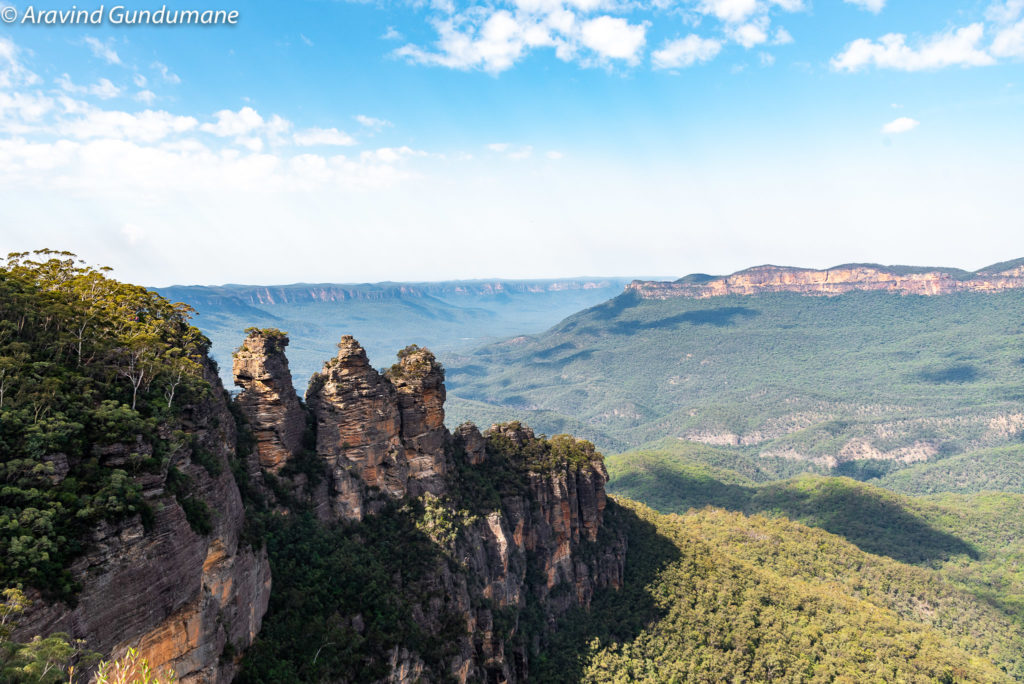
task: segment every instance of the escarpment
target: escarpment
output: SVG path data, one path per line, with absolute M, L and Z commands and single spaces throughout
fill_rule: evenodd
M 99 524 L 86 541 L 86 551 L 72 562 L 71 575 L 81 587 L 74 603 L 46 600 L 36 592 L 29 592 L 35 603 L 19 622 L 15 638 L 62 632 L 85 641 L 88 649 L 115 657 L 134 646 L 157 672 L 172 668 L 181 683 L 229 682 L 234 677 L 242 652 L 256 639 L 269 599 L 271 580 L 267 551 L 243 541 L 246 513 L 230 465 L 235 456 L 235 424 L 220 382 L 210 363 L 203 360 L 202 373 L 211 390 L 183 408 L 181 420 L 160 426 L 159 445 L 172 449 L 158 469 L 135 476 L 153 519 L 138 515 Z M 93 446 L 101 467 L 132 469 L 141 457 L 151 459 L 158 444 L 138 440 Z
M 820 296 L 837 295 L 855 291 L 876 291 L 929 296 L 965 292 L 994 292 L 1024 288 L 1024 265 L 1018 261 L 991 267 L 972 273 L 950 269 L 934 269 L 853 264 L 821 270 L 784 267 L 769 265 L 755 267 L 726 276 L 691 275 L 674 282 L 635 281 L 625 288 L 645 299 L 667 299 L 676 297 L 703 298 L 730 295 L 752 295 L 761 293 L 786 292 Z
M 305 400 L 316 428 L 316 456 L 321 460 L 332 520 L 320 529 L 361 536 L 360 527 L 383 515 L 396 526 L 411 523 L 431 540 L 418 550 L 416 568 L 381 579 L 402 602 L 418 638 L 393 641 L 386 651 L 345 654 L 346 667 L 330 673 L 334 681 L 524 681 L 528 675 L 530 653 L 569 608 L 588 607 L 596 591 L 621 587 L 626 545 L 623 535 L 605 524 L 607 472 L 592 445 L 563 435 L 549 440 L 516 423 L 494 426 L 483 434 L 472 424 L 461 425 L 452 435 L 444 426 L 444 370 L 431 353 L 414 345 L 399 352 L 398 362 L 384 373 L 373 369 L 363 348 L 348 335 L 339 342 L 337 353 L 311 381 Z M 322 607 L 359 642 L 380 631 L 354 597 L 351 604 Z M 262 652 L 253 662 L 266 662 Z
M 116 658 L 135 647 L 157 672 L 172 669 L 182 683 L 274 681 L 290 666 L 295 681 L 520 682 L 529 678 L 530 663 L 570 609 L 588 607 L 597 592 L 622 587 L 626 547 L 624 532 L 608 520 L 604 462 L 591 444 L 562 435 L 547 439 L 514 422 L 484 431 L 466 423 L 452 433 L 444 426 L 444 369 L 429 350 L 409 345 L 387 371 L 375 371 L 358 342 L 343 337 L 337 354 L 312 381 L 304 404 L 292 387 L 284 332 L 252 329 L 234 356 L 233 372 L 241 393 L 232 401 L 222 387 L 203 338 L 181 366 L 161 368 L 162 395 L 150 390 L 144 416 L 127 404 L 98 400 L 96 437 L 82 455 L 44 454 L 47 483 L 64 483 L 72 492 L 76 475 L 111 474 L 109 487 L 97 492 L 89 513 L 103 500 L 124 507 L 82 525 L 81 551 L 68 557 L 69 596 L 58 598 L 26 585 L 33 606 L 20 617 L 14 638 L 20 642 L 63 632 L 105 657 Z M 287 630 L 298 645 L 267 655 L 291 602 L 310 592 L 319 592 Z M 313 582 L 295 585 L 295 576 L 318 562 Z M 176 368 L 193 374 L 186 389 L 174 383 Z M 331 666 L 313 676 L 308 668 L 319 660 Z M 339 540 L 345 553 L 332 555 Z

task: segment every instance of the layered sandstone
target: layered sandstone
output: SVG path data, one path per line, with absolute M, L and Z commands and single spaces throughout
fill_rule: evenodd
M 401 416 L 397 391 L 391 381 L 373 369 L 363 348 L 350 336 L 343 336 L 337 356 L 326 363 L 322 371 L 312 378 L 306 400 L 316 420 L 317 454 L 325 462 L 331 487 L 331 502 L 336 518 L 358 520 L 382 505 L 386 498 L 397 499 L 407 495 L 410 467 L 402 439 Z
M 278 330 L 250 329 L 249 334 L 233 357 L 233 380 L 242 390 L 237 399 L 238 404 L 247 418 L 256 441 L 255 447 L 259 466 L 275 474 L 300 451 L 305 427 L 305 414 L 293 386 L 288 362 L 284 351 L 290 339 Z
M 392 658 L 392 674 L 387 681 L 410 681 L 405 677 L 410 671 L 430 682 L 450 678 L 460 682 L 520 682 L 529 681 L 529 650 L 517 634 L 521 631 L 520 614 L 529 607 L 539 608 L 549 626 L 572 607 L 589 607 L 596 591 L 622 587 L 627 542 L 619 530 L 605 527 L 607 473 L 599 456 L 586 463 L 558 463 L 540 473 L 527 470 L 514 454 L 488 453 L 483 459 L 475 449 L 462 449 L 466 442 L 486 448 L 483 435 L 467 424 L 456 431 L 453 467 L 484 467 L 483 476 L 507 477 L 508 471 L 500 461 L 510 458 L 523 486 L 510 488 L 493 510 L 479 514 L 458 535 L 449 556 L 459 563 L 440 563 L 418 592 L 429 598 L 411 612 L 423 629 L 437 634 L 442 628 L 444 615 L 457 614 L 465 621 L 465 631 L 453 644 L 454 655 L 446 661 L 446 672 L 424 672 L 417 654 L 403 651 L 400 658 Z M 533 432 L 518 424 L 493 426 L 487 433 L 506 436 L 519 447 L 537 446 Z M 499 611 L 506 623 L 498 625 Z
M 677 297 L 704 298 L 728 295 L 750 295 L 775 292 L 791 292 L 807 295 L 830 296 L 856 291 L 879 291 L 910 295 L 938 295 L 962 292 L 994 292 L 1024 288 L 1024 265 L 1017 264 L 1006 268 L 986 269 L 973 273 L 951 270 L 931 270 L 854 264 L 822 270 L 793 268 L 768 265 L 756 267 L 722 277 L 692 276 L 673 282 L 635 281 L 625 288 L 645 299 L 665 299 Z
M 449 435 L 444 425 L 444 403 L 446 396 L 443 368 L 430 351 L 413 345 L 399 352 L 399 361 L 385 374 L 396 389 L 401 427 L 401 440 L 406 450 L 406 456 L 409 466 L 408 493 L 414 496 L 427 492 L 439 493 L 444 487 L 444 479 L 446 467 L 445 450 Z
M 155 515 L 151 529 L 146 529 L 138 515 L 116 523 L 103 522 L 94 530 L 87 551 L 73 562 L 72 575 L 82 585 L 75 606 L 38 599 L 19 625 L 18 636 L 64 632 L 87 642 L 89 649 L 116 657 L 129 647 L 137 647 L 156 669 L 172 668 L 183 683 L 229 682 L 238 668 L 236 659 L 221 657 L 228 653 L 240 654 L 255 640 L 268 604 L 271 580 L 266 550 L 249 547 L 242 540 L 245 510 L 227 460 L 235 447 L 235 428 L 219 380 L 208 365 L 204 374 L 214 389 L 207 398 L 186 409 L 183 424 L 164 426 L 168 439 L 180 427 L 195 438 L 173 453 L 165 470 L 139 478 L 144 494 Z M 193 531 L 177 498 L 167 490 L 168 468 L 175 468 L 190 479 L 188 495 L 204 503 L 211 513 L 212 530 L 208 535 Z M 102 464 L 115 468 L 133 453 L 151 450 L 151 445 L 135 444 L 96 447 Z M 192 461 L 199 449 L 205 452 L 203 460 L 217 463 L 216 474 Z
M 604 487 L 608 477 L 599 454 L 589 449 L 590 458 L 545 461 L 543 469 L 526 464 L 526 454 L 546 448 L 529 429 L 516 423 L 494 426 L 484 435 L 469 423 L 450 434 L 444 425 L 444 371 L 431 352 L 413 345 L 399 352 L 398 362 L 383 374 L 372 367 L 363 348 L 351 336 L 342 337 L 338 353 L 311 382 L 305 399 L 316 422 L 316 451 L 323 464 L 334 519 L 357 521 L 379 512 L 388 501 L 423 496 L 442 507 L 476 507 L 481 503 L 465 499 L 458 477 L 468 469 L 481 469 L 474 479 L 505 482 L 497 490 L 504 493 L 460 531 L 446 553 L 454 562 L 441 562 L 420 586 L 395 589 L 424 599 L 410 615 L 429 634 L 448 629 L 450 616 L 458 615 L 466 631 L 455 640 L 443 673 L 427 671 L 421 655 L 403 646 L 386 655 L 392 672 L 387 681 L 437 680 L 450 677 L 460 681 L 525 681 L 528 675 L 528 650 L 510 638 L 518 632 L 518 612 L 537 604 L 550 624 L 572 606 L 588 606 L 596 590 L 621 587 L 626 543 L 619 532 L 609 531 L 603 544 L 597 544 L 607 503 Z M 341 616 L 358 631 L 361 616 Z M 501 629 L 495 626 L 497 609 L 505 616 Z M 491 441 L 505 446 L 492 453 Z

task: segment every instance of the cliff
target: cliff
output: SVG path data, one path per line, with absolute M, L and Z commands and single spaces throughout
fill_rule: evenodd
M 299 453 L 306 424 L 305 413 L 294 390 L 290 371 L 284 351 L 289 342 L 288 337 L 279 331 L 251 329 L 242 346 L 233 354 L 233 369 L 234 383 L 242 389 L 236 401 L 247 419 L 256 441 L 257 465 L 273 473 L 279 472 L 284 465 Z
M 323 664 L 332 658 L 345 666 L 317 675 L 340 681 L 370 680 L 391 681 L 524 681 L 528 674 L 530 644 L 538 643 L 561 615 L 574 606 L 588 607 L 596 590 L 621 587 L 625 553 L 625 537 L 604 525 L 607 473 L 592 445 L 564 436 L 544 440 L 519 424 L 498 425 L 483 434 L 468 423 L 452 434 L 444 427 L 444 370 L 429 351 L 413 345 L 400 351 L 398 362 L 383 374 L 372 368 L 362 347 L 348 335 L 338 345 L 339 351 L 311 381 L 306 398 L 316 429 L 316 453 L 322 464 L 331 519 L 313 530 L 300 526 L 295 514 L 273 524 L 297 525 L 278 535 L 290 541 L 277 552 L 288 557 L 288 567 L 322 564 L 323 554 L 299 560 L 289 557 L 318 536 L 333 534 L 325 549 L 351 543 L 383 567 L 393 567 L 394 575 L 364 577 L 363 582 L 386 584 L 386 594 L 401 601 L 411 634 L 374 647 L 350 648 L 317 656 Z M 397 628 L 390 622 L 382 628 L 382 606 L 364 604 L 372 593 L 363 589 L 344 602 L 336 593 L 313 602 L 311 611 L 323 611 L 344 628 L 351 643 L 360 643 Z M 378 524 L 390 530 L 408 528 L 424 531 L 406 540 L 415 563 L 404 556 L 379 558 L 396 542 L 394 531 L 365 548 Z M 322 637 L 313 633 L 275 658 L 303 658 L 295 649 Z M 293 606 L 272 604 L 271 620 L 285 620 Z M 236 372 L 267 365 L 257 356 L 236 365 Z M 321 571 L 346 583 L 345 573 L 330 564 Z M 271 659 L 262 650 L 253 657 L 254 669 Z M 520 621 L 526 613 L 541 617 L 526 627 Z M 304 614 L 297 628 L 320 618 Z M 301 583 L 296 577 L 277 581 Z
M 183 299 L 201 308 L 215 302 L 220 306 L 226 297 L 239 306 L 251 306 L 354 301 L 382 301 L 392 299 L 419 299 L 433 297 L 449 297 L 498 296 L 512 294 L 537 294 L 578 290 L 618 290 L 625 280 L 616 278 L 578 278 L 554 280 L 480 280 L 403 283 L 350 284 L 334 283 L 310 284 L 306 283 L 272 286 L 243 285 L 205 286 L 171 286 L 160 290 L 164 296 Z
M 89 393 L 62 392 L 62 411 L 78 410 L 86 427 L 57 416 L 32 426 L 21 402 L 5 406 L 4 430 L 50 430 L 47 440 L 24 439 L 24 457 L 0 459 L 9 484 L 4 491 L 4 578 L 19 573 L 32 607 L 18 617 L 13 642 L 27 644 L 36 636 L 63 635 L 110 659 L 135 647 L 157 673 L 170 668 L 186 684 L 244 681 L 525 681 L 532 653 L 554 633 L 558 618 L 574 607 L 587 607 L 600 589 L 622 586 L 626 542 L 622 531 L 606 522 L 605 469 L 592 445 L 567 436 L 539 437 L 519 424 L 496 425 L 484 434 L 468 423 L 452 434 L 444 427 L 444 369 L 430 351 L 413 345 L 400 351 L 397 363 L 383 373 L 372 369 L 361 345 L 348 336 L 310 385 L 306 407 L 295 393 L 285 352 L 289 338 L 277 329 L 251 330 L 233 358 L 234 380 L 242 391 L 232 403 L 206 353 L 210 343 L 188 324 L 183 310 L 139 288 L 124 287 L 140 301 L 128 308 L 128 325 L 151 326 L 159 313 L 162 334 L 132 348 L 113 335 L 94 351 L 83 344 L 83 358 L 104 359 L 98 368 L 50 365 L 81 386 L 92 381 Z M 59 528 L 32 515 L 42 487 Z M 36 549 L 64 551 L 55 563 L 43 564 Z M 53 354 L 45 328 L 40 326 L 39 353 Z M 274 644 L 289 643 L 283 655 L 265 656 Z M 53 547 L 41 524 L 57 530 Z M 297 617 L 281 637 L 281 619 Z M 317 660 L 331 668 L 313 675 Z M 90 674 L 80 667 L 71 682 Z
M 203 375 L 212 390 L 184 409 L 181 422 L 160 426 L 160 438 L 177 446 L 157 472 L 141 474 L 137 479 L 154 519 L 146 521 L 139 515 L 97 525 L 87 540 L 86 552 L 74 560 L 70 574 L 81 587 L 74 604 L 44 599 L 37 591 L 28 592 L 35 603 L 19 623 L 15 639 L 62 631 L 85 642 L 90 650 L 115 656 L 135 646 L 157 671 L 171 667 L 183 684 L 231 681 L 240 659 L 228 655 L 245 651 L 259 632 L 272 587 L 267 550 L 254 548 L 242 540 L 246 513 L 230 465 L 236 446 L 235 422 L 229 410 L 226 395 L 210 363 L 203 364 Z M 139 441 L 94 446 L 100 465 L 108 468 L 127 467 L 139 454 L 152 456 L 156 444 Z
M 972 273 L 953 269 L 933 269 L 913 267 L 891 267 L 867 264 L 844 265 L 822 270 L 793 268 L 768 265 L 751 268 L 726 276 L 691 275 L 674 282 L 633 281 L 625 290 L 646 299 L 667 299 L 676 297 L 705 298 L 728 295 L 751 295 L 774 292 L 788 292 L 819 296 L 838 295 L 855 291 L 880 291 L 911 295 L 939 295 L 960 292 L 992 292 L 1024 288 L 1024 263 L 1015 261 L 996 265 Z

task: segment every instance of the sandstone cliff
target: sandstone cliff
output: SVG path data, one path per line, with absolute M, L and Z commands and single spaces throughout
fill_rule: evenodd
M 854 291 L 878 291 L 918 295 L 938 295 L 959 292 L 992 292 L 1024 288 L 1024 263 L 1010 262 L 971 273 L 949 269 L 927 269 L 854 264 L 822 270 L 792 268 L 767 265 L 752 268 L 722 277 L 695 275 L 673 282 L 633 281 L 626 290 L 646 299 L 666 299 L 676 297 L 703 298 L 727 295 L 748 295 L 773 292 L 791 292 L 817 296 L 837 295 Z
M 306 423 L 305 414 L 294 389 L 287 359 L 284 352 L 289 341 L 287 336 L 275 330 L 250 329 L 249 334 L 233 357 L 233 374 L 235 384 L 243 389 L 236 400 L 248 420 L 256 442 L 256 453 L 258 457 L 258 466 L 275 474 L 300 451 Z
M 242 540 L 245 510 L 228 462 L 235 449 L 235 424 L 218 378 L 209 363 L 203 369 L 212 389 L 206 398 L 186 408 L 181 425 L 164 425 L 161 435 L 178 446 L 160 472 L 140 476 L 143 492 L 155 515 L 148 530 L 138 514 L 118 523 L 104 523 L 94 530 L 86 553 L 76 559 L 71 572 L 82 588 L 73 607 L 61 602 L 47 602 L 35 593 L 36 603 L 20 623 L 16 638 L 61 631 L 86 641 L 89 649 L 114 656 L 135 645 L 156 669 L 173 668 L 182 683 L 229 682 L 235 673 L 238 658 L 223 656 L 244 651 L 259 632 L 272 584 L 266 551 L 254 549 Z M 135 443 L 96 446 L 96 452 L 103 466 L 124 466 L 133 454 L 152 454 L 153 444 Z M 196 531 L 181 503 L 188 501 L 209 513 L 209 528 Z
M 316 421 L 317 453 L 325 462 L 331 487 L 331 503 L 338 519 L 357 520 L 378 509 L 388 501 L 427 492 L 440 493 L 444 487 L 446 430 L 443 426 L 445 393 L 441 366 L 428 351 L 410 348 L 388 374 L 382 375 L 372 368 L 362 347 L 350 336 L 345 336 L 339 344 L 339 351 L 311 381 L 306 399 Z
M 481 511 L 474 522 L 456 539 L 453 556 L 466 564 L 462 574 L 441 567 L 437 584 L 465 619 L 466 633 L 461 639 L 459 656 L 450 661 L 447 672 L 461 682 L 476 681 L 519 682 L 529 679 L 529 640 L 540 639 L 570 607 L 589 607 L 596 590 L 621 588 L 625 561 L 626 539 L 614 529 L 602 529 L 607 501 L 604 487 L 608 477 L 599 455 L 576 463 L 561 461 L 536 472 L 525 465 L 526 454 L 541 443 L 528 428 L 514 423 L 492 426 L 484 438 L 473 426 L 461 426 L 453 440 L 456 468 L 477 468 L 493 483 L 509 477 L 507 467 L 522 468 L 521 489 L 507 488 L 494 509 Z M 524 616 L 530 610 L 544 619 L 542 624 L 523 625 Z M 501 630 L 495 626 L 499 614 L 513 620 Z M 475 454 L 471 449 L 473 444 L 490 444 Z M 453 491 L 454 500 L 466 502 L 466 498 Z
M 407 643 L 397 643 L 386 655 L 389 681 L 524 681 L 529 672 L 527 639 L 540 639 L 558 617 L 574 606 L 588 607 L 596 590 L 621 587 L 625 553 L 625 538 L 604 527 L 606 470 L 592 445 L 565 437 L 543 440 L 519 424 L 496 426 L 483 435 L 469 423 L 450 434 L 444 425 L 444 370 L 429 351 L 413 345 L 399 352 L 398 363 L 382 374 L 371 366 L 363 348 L 348 335 L 340 341 L 338 354 L 312 379 L 306 398 L 316 426 L 316 454 L 322 460 L 332 518 L 347 526 L 395 510 L 393 506 L 417 497 L 437 516 L 462 521 L 437 540 L 435 565 L 420 579 L 393 577 L 393 591 L 407 598 L 411 618 L 427 634 L 446 634 L 446 655 L 439 664 Z M 363 616 L 342 614 L 336 618 L 361 635 Z M 527 633 L 519 620 L 526 610 L 542 617 Z M 236 363 L 236 374 L 250 365 Z M 483 485 L 483 493 L 466 483 Z

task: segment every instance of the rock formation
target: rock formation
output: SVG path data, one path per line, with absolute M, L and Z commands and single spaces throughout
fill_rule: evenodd
M 645 299 L 665 299 L 677 297 L 704 298 L 727 295 L 749 295 L 773 292 L 790 292 L 818 296 L 837 295 L 854 291 L 880 291 L 911 295 L 936 295 L 960 292 L 992 292 L 1024 288 L 1024 264 L 1012 262 L 971 273 L 949 269 L 926 269 L 855 264 L 822 270 L 793 268 L 768 265 L 755 267 L 722 277 L 693 275 L 674 282 L 634 281 L 625 289 Z
M 316 420 L 317 453 L 326 462 L 332 489 L 332 502 L 337 518 L 358 520 L 390 500 L 427 492 L 438 493 L 444 488 L 446 430 L 444 426 L 443 402 L 445 395 L 443 370 L 429 351 L 411 347 L 404 351 L 399 362 L 384 376 L 372 368 L 362 347 L 350 336 L 344 336 L 338 346 L 339 351 L 311 381 L 306 400 Z
M 90 649 L 115 656 L 133 645 L 156 669 L 173 668 L 182 683 L 230 682 L 237 668 L 237 659 L 224 654 L 241 654 L 257 635 L 268 603 L 271 581 L 267 552 L 249 547 L 242 539 L 245 511 L 227 459 L 235 450 L 235 427 L 219 380 L 208 364 L 204 375 L 213 388 L 208 397 L 187 409 L 184 424 L 164 426 L 167 438 L 179 427 L 194 438 L 171 455 L 170 462 L 161 472 L 139 477 L 145 497 L 156 515 L 149 530 L 137 514 L 118 523 L 103 523 L 93 531 L 90 547 L 72 566 L 72 575 L 82 585 L 75 606 L 42 600 L 37 594 L 32 608 L 19 623 L 17 638 L 60 631 L 85 640 Z M 208 535 L 193 530 L 182 506 L 170 490 L 169 467 L 188 478 L 190 485 L 186 495 L 201 502 L 210 511 L 212 528 Z M 134 443 L 96 446 L 102 464 L 113 467 L 126 463 L 132 453 L 151 453 L 152 445 Z
M 565 437 L 542 440 L 517 422 L 493 427 L 484 435 L 469 423 L 450 434 L 444 425 L 444 370 L 429 351 L 412 345 L 399 353 L 399 361 L 383 375 L 372 368 L 362 347 L 351 337 L 342 338 L 338 353 L 311 382 L 307 403 L 316 425 L 316 459 L 301 447 L 306 413 L 293 390 L 284 351 L 288 338 L 273 331 L 252 331 L 236 355 L 233 372 L 242 391 L 237 401 L 255 436 L 255 456 L 247 466 L 270 485 L 294 485 L 276 504 L 278 513 L 308 505 L 325 524 L 351 524 L 381 511 L 390 502 L 438 507 L 459 516 L 458 533 L 438 542 L 441 560 L 411 590 L 399 576 L 389 579 L 416 602 L 409 616 L 427 634 L 453 634 L 441 667 L 404 642 L 377 656 L 390 672 L 384 681 L 522 682 L 529 676 L 529 638 L 536 644 L 571 607 L 588 607 L 597 590 L 622 586 L 626 541 L 621 531 L 605 523 L 607 472 L 592 445 Z M 271 578 L 266 548 L 250 546 L 244 539 L 246 511 L 231 466 L 238 457 L 236 423 L 211 363 L 205 360 L 204 376 L 213 389 L 184 408 L 181 419 L 162 427 L 161 437 L 174 448 L 158 471 L 136 476 L 154 515 L 150 525 L 137 515 L 116 523 L 102 522 L 94 531 L 87 550 L 73 562 L 72 575 L 82 585 L 74 606 L 33 595 L 36 604 L 21 620 L 15 638 L 61 631 L 86 641 L 88 648 L 114 658 L 133 646 L 158 670 L 171 667 L 185 684 L 230 682 L 260 629 L 269 601 Z M 155 451 L 153 445 L 142 443 L 95 445 L 100 464 L 116 468 Z M 459 478 L 468 473 L 492 493 L 482 502 Z M 323 496 L 293 497 L 308 474 Z M 519 621 L 526 610 L 540 619 L 527 634 Z M 336 616 L 359 632 L 362 615 Z M 205 525 L 194 520 L 197 507 L 210 516 Z M 54 478 L 67 473 L 55 455 Z M 285 467 L 301 461 L 306 474 Z M 558 444 L 572 454 L 556 454 Z
M 412 345 L 398 353 L 399 361 L 385 374 L 396 388 L 401 422 L 401 439 L 406 448 L 406 454 L 409 464 L 408 492 L 415 497 L 426 492 L 438 493 L 443 489 L 445 472 L 445 447 L 450 435 L 444 425 L 445 412 L 443 407 L 446 396 L 443 367 L 428 350 Z
M 547 448 L 529 429 L 516 423 L 494 426 L 484 436 L 471 423 L 459 427 L 453 435 L 444 427 L 444 370 L 429 351 L 413 345 L 399 352 L 399 361 L 383 374 L 373 369 L 363 348 L 349 335 L 338 344 L 339 351 L 311 381 L 306 400 L 316 424 L 317 453 L 323 463 L 334 518 L 354 522 L 379 512 L 390 501 L 419 496 L 475 507 L 479 502 L 467 500 L 459 479 L 465 468 L 482 469 L 478 476 L 494 482 L 511 477 L 515 480 L 458 535 L 449 556 L 459 563 L 441 562 L 429 576 L 429 586 L 418 586 L 413 594 L 428 597 L 412 611 L 413 618 L 427 633 L 440 633 L 447 616 L 456 615 L 466 625 L 444 672 L 430 672 L 419 655 L 402 645 L 388 654 L 392 681 L 434 680 L 452 677 L 459 681 L 524 681 L 528 673 L 528 649 L 510 646 L 509 634 L 495 628 L 496 609 L 517 616 L 507 629 L 518 630 L 518 614 L 530 604 L 538 606 L 549 624 L 573 606 L 588 606 L 596 590 L 622 586 L 626 541 L 620 533 L 609 531 L 604 545 L 596 546 L 606 507 L 605 484 L 608 478 L 601 458 L 587 442 L 588 451 L 576 461 L 553 459 L 543 467 L 526 464 L 527 454 Z M 505 446 L 490 454 L 490 442 Z M 360 622 L 358 616 L 345 617 L 351 625 Z M 580 550 L 593 546 L 584 561 Z
M 283 352 L 289 341 L 286 335 L 276 330 L 249 329 L 249 335 L 233 356 L 233 372 L 235 384 L 243 389 L 236 400 L 248 420 L 256 441 L 258 465 L 269 472 L 276 473 L 300 451 L 306 422 L 305 414 L 294 389 L 287 359 Z

